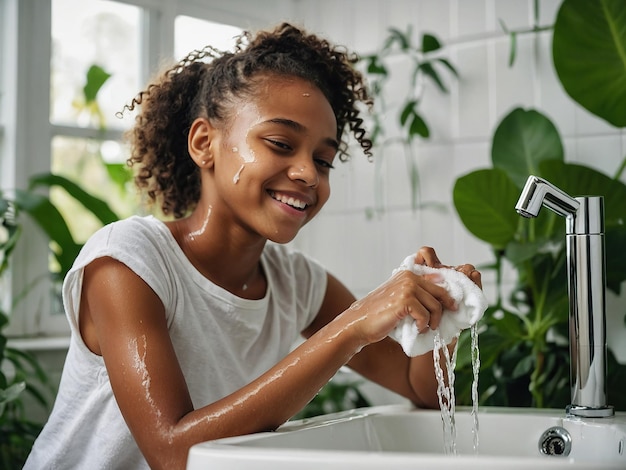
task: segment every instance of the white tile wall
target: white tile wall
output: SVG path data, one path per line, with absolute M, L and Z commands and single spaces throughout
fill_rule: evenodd
M 449 21 L 452 37 L 475 37 L 483 34 L 486 30 L 491 29 L 491 25 L 488 25 L 488 16 L 487 12 L 490 5 L 483 0 L 456 0 L 451 3 L 452 10 Z
M 452 59 L 459 72 L 457 106 L 452 115 L 459 133 L 455 136 L 459 139 L 478 139 L 485 140 L 491 135 L 494 121 L 493 108 L 495 97 L 493 88 L 489 86 L 493 81 L 493 70 L 489 68 L 491 48 L 494 46 L 490 43 L 482 43 L 472 42 L 468 44 L 461 44 L 453 48 Z
M 499 19 L 510 28 L 528 28 L 534 23 L 533 0 L 300 0 L 294 9 L 305 25 L 362 53 L 377 49 L 390 26 L 405 30 L 411 23 L 416 38 L 424 32 L 432 32 L 450 46 L 444 52 L 461 73 L 449 95 L 442 95 L 432 87 L 426 89 L 422 109 L 431 127 L 432 139 L 417 144 L 414 150 L 419 166 L 421 182 L 420 197 L 422 202 L 435 201 L 444 205 L 444 210 L 422 209 L 411 211 L 410 191 L 404 154 L 399 146 L 387 145 L 376 154 L 385 156 L 378 172 L 360 154 L 334 171 L 332 202 L 293 243 L 323 261 L 359 295 L 374 288 L 409 253 L 424 245 L 435 246 L 444 262 L 482 264 L 494 261 L 490 248 L 467 232 L 458 219 L 451 201 L 452 188 L 457 177 L 470 171 L 490 166 L 491 138 L 497 124 L 513 107 L 536 108 L 552 119 L 562 136 L 567 160 L 588 164 L 612 175 L 626 153 L 626 131 L 615 129 L 589 113 L 573 102 L 561 87 L 552 65 L 550 32 L 518 36 L 517 55 L 513 68 L 508 66 L 509 40 L 502 32 Z M 561 0 L 541 0 L 540 5 L 540 25 L 551 25 L 556 16 Z M 616 334 L 614 328 L 609 339 L 626 361 L 626 334 Z M 382 195 L 386 212 L 368 220 L 365 210 L 376 206 L 378 192 Z M 611 298 L 611 307 L 626 314 L 626 298 Z M 492 274 L 485 272 L 485 289 L 491 298 L 495 297 Z M 393 89 L 402 92 L 402 82 L 396 73 Z M 504 273 L 510 284 L 515 278 L 515 273 L 510 268 Z M 376 174 L 382 179 L 382 191 L 375 191 Z M 622 322 L 617 330 L 624 333 L 623 320 L 611 317 L 612 322 Z M 394 70 L 402 70 L 402 64 L 394 64 Z M 390 111 L 389 120 L 396 119 Z
M 493 0 L 489 5 L 493 10 L 493 15 L 497 23 L 493 26 L 500 31 L 500 21 L 503 22 L 508 30 L 517 30 L 527 28 L 532 25 L 533 18 L 532 1 L 506 0 Z

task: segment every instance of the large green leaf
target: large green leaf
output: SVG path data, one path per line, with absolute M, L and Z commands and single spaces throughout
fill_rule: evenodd
M 520 218 L 514 209 L 520 191 L 504 171 L 495 168 L 474 171 L 457 179 L 453 191 L 453 198 L 456 209 L 463 223 L 470 232 L 480 239 L 492 245 L 496 248 L 504 248 L 514 237 Z
M 539 163 L 546 160 L 563 160 L 563 149 L 560 136 L 554 124 L 542 114 L 534 110 L 525 110 L 517 107 L 502 120 L 495 132 L 492 145 L 492 160 L 494 168 L 499 168 L 506 172 L 513 182 L 521 189 L 524 185 L 529 175 L 537 175 L 539 170 Z
M 85 100 L 88 103 L 95 102 L 98 93 L 104 84 L 111 76 L 111 75 L 98 65 L 92 65 L 87 72 L 87 80 L 83 89 Z
M 106 202 L 88 193 L 78 185 L 70 180 L 62 176 L 48 173 L 33 176 L 30 180 L 31 187 L 44 186 L 48 187 L 53 186 L 57 186 L 63 188 L 66 192 L 80 203 L 89 211 L 104 225 L 119 220 L 119 216 L 112 210 Z
M 626 410 L 626 396 L 623 392 L 626 388 L 626 365 L 619 362 L 610 348 L 607 352 L 607 383 L 609 403 L 614 406 L 616 410 Z
M 15 202 L 19 208 L 30 215 L 39 226 L 46 234 L 57 246 L 54 252 L 56 258 L 61 268 L 60 276 L 64 276 L 70 268 L 80 250 L 81 246 L 75 242 L 65 221 L 56 207 L 52 204 L 48 198 L 30 191 L 17 190 L 15 194 Z
M 565 90 L 572 98 L 586 109 L 617 127 L 626 127 L 626 5 L 624 0 L 564 0 L 558 13 L 554 28 L 553 43 L 553 58 L 556 71 Z
M 626 279 L 626 269 L 623 268 L 626 266 L 626 250 L 623 248 L 626 247 L 626 226 L 620 226 L 606 227 L 605 238 L 606 260 L 606 287 L 618 295 L 621 293 L 621 285 Z
M 25 388 L 25 382 L 19 382 L 13 384 L 4 390 L 0 390 L 0 405 L 3 405 L 9 402 L 16 400 Z

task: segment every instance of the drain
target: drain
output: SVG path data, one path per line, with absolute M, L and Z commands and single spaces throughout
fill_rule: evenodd
M 571 437 L 568 431 L 562 427 L 556 426 L 548 429 L 543 433 L 539 440 L 538 445 L 539 450 L 543 455 L 554 456 L 568 456 L 571 451 Z

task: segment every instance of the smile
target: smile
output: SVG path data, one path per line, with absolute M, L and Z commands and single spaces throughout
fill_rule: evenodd
M 298 199 L 294 198 L 290 196 L 279 194 L 273 191 L 268 191 L 268 192 L 272 198 L 280 202 L 288 205 L 298 210 L 303 210 L 307 207 L 306 203 Z

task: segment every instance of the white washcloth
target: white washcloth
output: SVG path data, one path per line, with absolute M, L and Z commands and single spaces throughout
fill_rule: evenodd
M 482 290 L 466 275 L 453 269 L 447 268 L 433 268 L 428 266 L 415 264 L 415 254 L 407 257 L 400 266 L 393 273 L 403 270 L 409 270 L 419 275 L 438 273 L 443 278 L 437 284 L 445 288 L 456 303 L 458 307 L 457 311 L 444 310 L 438 329 L 443 341 L 448 344 L 459 334 L 461 330 L 469 328 L 481 319 L 488 305 L 488 303 Z M 426 353 L 434 348 L 435 331 L 430 329 L 420 334 L 415 321 L 412 317 L 407 316 L 392 331 L 389 336 L 399 342 L 407 355 L 412 357 Z

